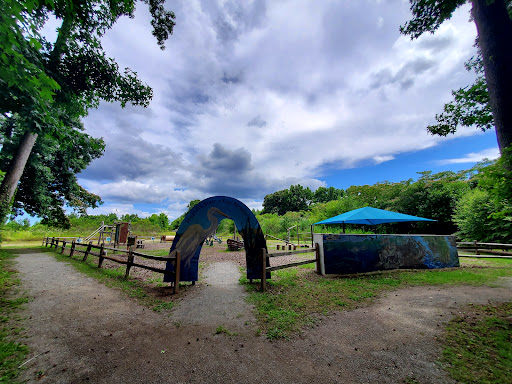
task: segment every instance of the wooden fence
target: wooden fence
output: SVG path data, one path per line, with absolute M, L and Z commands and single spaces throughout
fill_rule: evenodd
M 314 262 L 316 263 L 317 272 L 321 271 L 320 270 L 320 253 L 318 244 L 316 244 L 314 249 L 304 249 L 287 252 L 267 253 L 267 251 L 264 247 L 261 251 L 262 268 L 261 281 L 261 288 L 264 293 L 266 290 L 266 276 L 267 272 L 271 272 L 277 270 L 288 268 L 311 263 Z M 315 253 L 315 259 L 311 259 L 282 265 L 272 267 L 268 267 L 266 262 L 268 256 L 270 258 L 274 257 L 287 256 L 306 253 L 310 253 L 314 251 Z
M 98 268 L 101 268 L 104 260 L 106 259 L 117 263 L 126 265 L 125 278 L 129 278 L 130 269 L 133 267 L 143 268 L 155 272 L 173 276 L 173 292 L 178 294 L 179 290 L 180 262 L 180 251 L 176 251 L 176 256 L 172 257 L 164 257 L 149 255 L 133 251 L 134 244 L 126 250 L 116 248 L 106 247 L 104 243 L 100 245 L 93 245 L 91 240 L 88 244 L 73 241 L 71 243 L 69 256 L 71 257 L 76 253 L 81 253 L 84 255 L 82 261 L 86 261 L 89 255 L 98 257 Z M 141 264 L 135 261 L 136 256 L 151 260 L 164 261 L 175 261 L 175 271 L 173 272 Z M 54 238 L 47 237 L 43 239 L 43 245 L 57 248 L 61 247 L 61 255 L 69 242 L 65 239 Z M 122 260 L 112 256 L 107 256 L 107 250 L 127 254 L 127 260 Z M 97 249 L 99 252 L 92 251 Z
M 475 255 L 458 255 L 461 257 L 493 257 L 508 258 L 512 258 L 512 252 L 505 250 L 512 250 L 512 244 L 492 243 L 480 243 L 476 241 L 471 242 L 458 242 L 457 245 L 458 250 L 462 250 L 471 251 L 475 252 Z M 481 253 L 484 253 L 492 255 L 501 255 L 499 256 L 480 255 Z

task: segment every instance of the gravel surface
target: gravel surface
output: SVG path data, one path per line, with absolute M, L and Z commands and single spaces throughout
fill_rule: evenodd
M 445 323 L 460 311 L 463 304 L 509 301 L 512 296 L 512 279 L 502 279 L 502 287 L 456 287 L 446 288 L 418 287 L 403 289 L 385 295 L 366 308 L 342 312 L 326 317 L 315 327 L 294 339 L 271 342 L 257 335 L 251 308 L 243 302 L 243 294 L 231 272 L 238 270 L 236 261 L 217 260 L 217 266 L 210 260 L 204 274 L 206 282 L 184 297 L 171 315 L 152 312 L 116 290 L 107 288 L 93 279 L 82 275 L 65 263 L 58 262 L 51 256 L 31 250 L 19 250 L 18 267 L 23 285 L 33 298 L 27 306 L 25 313 L 26 342 L 36 358 L 27 363 L 23 378 L 29 382 L 48 383 L 230 383 L 250 382 L 271 383 L 402 383 L 406 382 L 429 383 L 451 383 L 436 361 L 440 354 L 439 336 Z M 216 305 L 227 306 L 234 305 L 228 313 L 213 310 Z M 220 324 L 237 335 L 215 332 Z M 211 312 L 211 322 L 204 321 Z

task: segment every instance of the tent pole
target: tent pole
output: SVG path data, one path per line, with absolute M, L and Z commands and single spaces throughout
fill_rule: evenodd
M 343 232 L 345 235 L 345 222 L 343 222 Z

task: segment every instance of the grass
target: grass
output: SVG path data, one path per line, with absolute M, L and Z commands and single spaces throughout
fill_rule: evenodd
M 16 272 L 13 268 L 13 260 L 15 257 L 12 253 L 4 249 L 0 249 L 0 383 L 14 383 L 19 374 L 19 366 L 26 358 L 29 351 L 28 347 L 16 341 L 19 336 L 20 331 L 19 324 L 20 320 L 19 311 L 28 300 L 26 296 L 20 294 L 18 288 L 19 281 L 16 277 Z
M 494 259 L 486 259 L 486 268 L 478 267 L 471 267 L 472 260 L 462 260 L 461 264 L 469 266 L 463 268 L 438 270 L 393 271 L 353 276 L 320 276 L 310 269 L 315 264 L 309 264 L 304 268 L 292 268 L 280 270 L 272 273 L 272 279 L 268 281 L 268 292 L 258 292 L 259 284 L 252 284 L 244 277 L 240 279 L 250 293 L 248 300 L 256 306 L 258 320 L 262 331 L 270 339 L 286 338 L 314 324 L 321 315 L 326 315 L 332 312 L 367 305 L 383 292 L 405 286 L 422 285 L 477 285 L 492 284 L 500 277 L 512 276 L 512 260 Z
M 59 261 L 67 262 L 80 272 L 88 276 L 96 279 L 108 287 L 119 289 L 128 296 L 136 299 L 141 304 L 150 308 L 155 311 L 159 312 L 172 309 L 174 305 L 169 296 L 165 296 L 167 300 L 156 297 L 151 291 L 147 284 L 141 281 L 133 279 L 124 279 L 125 271 L 125 267 L 121 266 L 115 269 L 97 268 L 97 259 L 92 257 L 85 262 L 82 261 L 81 255 L 71 258 L 67 255 L 63 255 L 47 248 L 42 248 L 42 250 L 52 255 Z M 172 288 L 168 287 L 170 293 Z
M 225 334 L 228 336 L 237 336 L 238 334 L 237 332 L 233 332 L 228 330 L 227 328 L 222 325 L 219 325 L 216 329 L 215 334 Z
M 136 251 L 146 254 L 156 256 L 166 257 L 169 256 L 169 252 L 170 246 L 168 248 L 164 249 L 146 250 L 147 249 L 138 250 Z
M 450 321 L 445 331 L 443 339 L 444 348 L 442 360 L 451 377 L 459 382 L 468 383 L 512 383 L 512 303 L 502 303 L 497 305 L 468 305 L 462 314 Z

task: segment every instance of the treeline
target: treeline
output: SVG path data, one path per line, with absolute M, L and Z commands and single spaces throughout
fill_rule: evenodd
M 468 170 L 457 172 L 448 171 L 434 174 L 430 171 L 420 172 L 420 177 L 415 182 L 411 179 L 399 182 L 380 182 L 373 185 L 352 186 L 345 190 L 333 188 L 319 188 L 314 192 L 299 185 L 265 196 L 262 211 L 257 217 L 265 232 L 285 237 L 288 228 L 298 224 L 300 232 L 309 232 L 311 224 L 364 206 L 369 206 L 437 220 L 436 222 L 419 222 L 381 225 L 376 229 L 380 233 L 412 233 L 455 234 L 462 240 L 473 240 L 493 242 L 512 242 L 512 163 L 509 156 L 503 156 L 498 162 L 483 162 Z M 363 226 L 350 226 L 353 230 L 374 230 Z M 318 230 L 337 231 L 341 229 L 330 226 Z
M 158 235 L 171 231 L 169 219 L 165 213 L 153 214 L 145 218 L 140 217 L 136 214 L 126 214 L 119 217 L 113 213 L 106 215 L 80 215 L 72 214 L 68 216 L 67 224 L 65 228 L 59 227 L 51 227 L 41 223 L 37 223 L 31 226 L 28 219 L 16 220 L 11 221 L 4 225 L 3 230 L 5 237 L 8 239 L 17 238 L 8 232 L 30 232 L 36 236 L 46 235 L 50 233 L 59 236 L 84 236 L 89 234 L 99 228 L 102 224 L 112 225 L 116 222 L 131 222 L 131 232 L 137 235 Z
M 437 220 L 436 222 L 420 222 L 379 225 L 376 229 L 365 226 L 348 226 L 348 232 L 375 231 L 382 233 L 411 233 L 456 234 L 461 240 L 512 243 L 512 159 L 508 155 L 495 162 L 483 162 L 470 169 L 455 173 L 450 171 L 433 174 L 429 171 L 420 172 L 417 181 L 411 179 L 399 182 L 380 182 L 372 185 L 352 186 L 345 190 L 332 187 L 321 187 L 314 191 L 299 185 L 293 185 L 288 188 L 265 196 L 262 211 L 254 211 L 264 232 L 284 239 L 292 226 L 291 234 L 308 232 L 313 223 L 365 206 L 369 206 Z M 124 215 L 118 218 L 114 213 L 107 215 L 69 215 L 69 229 L 59 235 L 88 235 L 103 223 L 112 224 L 116 221 L 131 222 L 132 233 L 140 235 L 157 235 L 177 230 L 186 213 L 170 223 L 166 214 L 161 213 L 142 218 L 135 214 Z M 14 232 L 28 231 L 39 234 L 58 231 L 40 223 L 33 226 L 26 219 L 7 223 L 3 230 Z M 217 233 L 224 236 L 234 234 L 234 223 L 227 219 L 220 222 Z M 316 226 L 316 232 L 339 232 L 342 227 L 328 227 Z M 187 212 L 200 201 L 194 200 L 187 205 Z
M 153 214 L 145 218 L 141 218 L 136 214 L 127 214 L 123 215 L 118 218 L 116 214 L 111 213 L 107 215 L 82 215 L 80 216 L 73 214 L 69 216 L 70 230 L 76 230 L 82 233 L 86 233 L 94 231 L 103 223 L 109 225 L 113 225 L 115 221 L 127 222 L 131 222 L 131 229 L 134 234 L 144 234 L 151 235 L 160 233 L 163 231 L 169 230 L 169 219 L 165 213 Z

